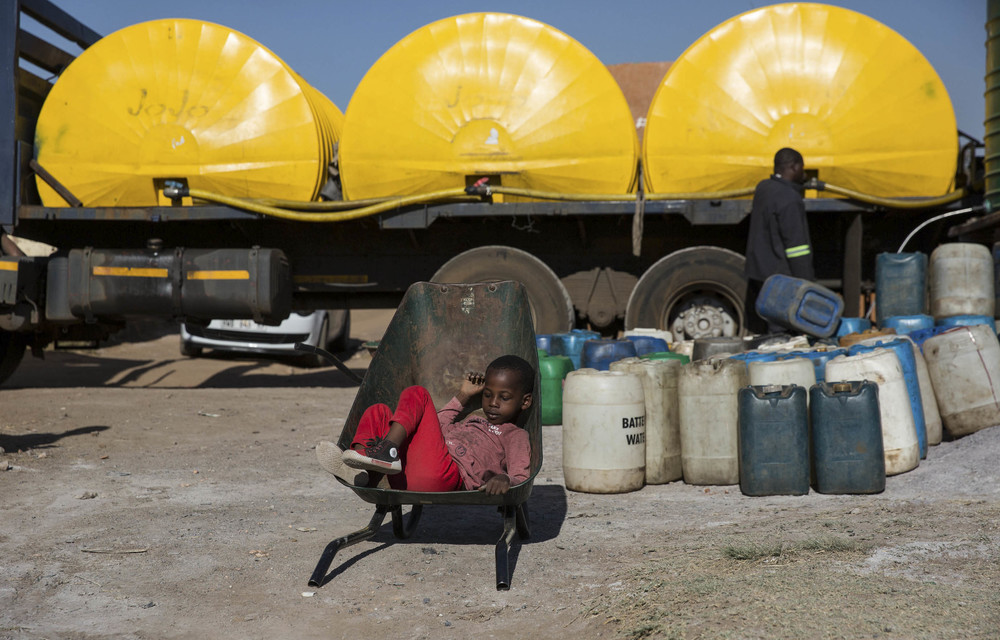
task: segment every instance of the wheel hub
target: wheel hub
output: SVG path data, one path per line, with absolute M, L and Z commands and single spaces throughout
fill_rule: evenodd
M 674 336 L 692 339 L 711 337 L 731 337 L 736 335 L 737 329 L 737 323 L 730 313 L 717 301 L 710 298 L 696 298 L 685 305 L 675 318 L 671 326 Z

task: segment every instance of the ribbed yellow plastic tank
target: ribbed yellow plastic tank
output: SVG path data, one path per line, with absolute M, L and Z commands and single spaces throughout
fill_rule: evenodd
M 856 12 L 823 4 L 789 3 L 752 10 L 722 23 L 698 39 L 672 64 L 650 106 L 644 135 L 643 164 L 647 190 L 659 193 L 702 192 L 751 187 L 771 172 L 775 151 L 790 146 L 803 153 L 806 169 L 816 169 L 820 180 L 873 195 L 892 197 L 941 195 L 952 189 L 958 146 L 956 121 L 949 96 L 937 73 L 919 51 L 899 34 L 873 19 Z
M 416 30 L 393 46 L 371 67 L 358 86 L 348 106 L 339 154 L 342 183 L 347 199 L 417 194 L 442 189 L 466 186 L 468 176 L 493 176 L 490 184 L 569 193 L 628 193 L 635 183 L 638 146 L 634 125 L 625 99 L 607 68 L 581 44 L 555 28 L 527 18 L 499 13 L 474 13 L 443 19 Z
M 107 36 L 84 51 L 61 75 L 43 105 L 36 130 L 35 151 L 38 163 L 87 206 L 148 206 L 166 203 L 159 191 L 165 178 L 186 178 L 189 186 L 237 197 L 313 200 L 326 180 L 328 166 L 343 125 L 343 116 L 336 106 L 292 71 L 277 56 L 253 39 L 223 26 L 195 20 L 167 19 L 135 24 Z M 40 179 L 36 180 L 45 206 L 67 206 L 63 199 Z

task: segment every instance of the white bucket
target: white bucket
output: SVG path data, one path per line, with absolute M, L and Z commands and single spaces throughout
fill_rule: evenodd
M 643 387 L 639 376 L 621 371 L 601 371 L 585 368 L 568 373 L 563 391 L 563 468 L 566 487 L 571 490 L 592 493 L 620 493 L 640 489 L 644 484 L 646 447 L 645 408 Z
M 868 380 L 877 383 L 886 472 L 887 476 L 909 471 L 918 466 L 920 453 L 915 424 L 902 368 L 895 353 L 889 349 L 879 348 L 872 351 L 849 356 L 837 356 L 826 364 L 826 383 Z
M 973 243 L 947 243 L 939 246 L 932 252 L 929 265 L 930 297 L 930 312 L 935 319 L 958 315 L 979 315 L 994 317 L 995 307 L 994 278 L 994 268 L 992 254 L 986 246 Z
M 717 360 L 692 362 L 682 367 L 678 381 L 678 396 L 683 476 L 685 483 L 701 485 L 731 485 L 739 483 L 738 452 L 738 390 L 748 384 L 747 367 L 743 361 L 721 359 Z
M 811 360 L 804 358 L 789 358 L 784 360 L 766 361 L 752 361 L 748 363 L 749 375 L 749 384 L 756 386 L 779 385 L 779 386 L 798 385 L 805 389 L 808 403 L 809 389 L 816 384 L 815 366 Z
M 928 339 L 923 343 L 923 351 L 944 427 L 952 436 L 962 436 L 1000 423 L 1000 341 L 987 325 L 972 325 L 951 330 Z
M 646 438 L 645 483 L 650 484 L 661 484 L 681 479 L 682 472 L 678 399 L 677 391 L 678 377 L 682 366 L 679 360 L 645 360 L 634 357 L 610 363 L 610 370 L 628 372 L 640 376 L 644 393 L 646 413 Z

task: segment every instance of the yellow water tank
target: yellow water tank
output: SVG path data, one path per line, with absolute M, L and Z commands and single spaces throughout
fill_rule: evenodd
M 324 185 L 344 116 L 335 105 L 286 66 L 276 55 L 254 40 L 227 27 L 197 20 L 165 19 L 137 24 L 112 33 L 85 50 L 61 75 L 43 105 L 36 130 L 35 152 L 38 163 L 87 206 L 148 206 L 167 203 L 159 191 L 166 179 L 186 179 L 189 187 L 240 197 L 313 200 Z M 65 201 L 40 179 L 36 180 L 44 205 L 66 207 Z
M 387 51 L 364 76 L 348 105 L 339 153 L 343 189 L 348 199 L 418 194 L 445 188 L 463 187 L 476 176 L 490 176 L 493 185 L 572 193 L 626 193 L 634 189 L 638 143 L 628 104 L 607 68 L 580 43 L 552 27 L 524 17 L 498 13 L 473 13 L 440 20 L 412 32 Z
M 947 91 L 934 69 L 917 49 L 897 33 L 877 21 L 854 11 L 822 4 L 788 3 L 752 10 L 722 23 L 698 39 L 669 68 L 648 111 L 642 162 L 647 190 L 659 193 L 702 192 L 751 187 L 771 172 L 775 151 L 790 146 L 803 153 L 806 169 L 816 169 L 820 180 L 877 196 L 928 196 L 944 194 L 952 189 L 958 149 L 956 118 Z

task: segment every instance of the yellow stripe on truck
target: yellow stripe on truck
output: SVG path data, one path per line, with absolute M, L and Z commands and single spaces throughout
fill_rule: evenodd
M 169 274 L 167 269 L 159 268 L 143 268 L 121 267 L 95 266 L 92 270 L 92 274 L 96 276 L 111 276 L 134 277 L 163 278 L 167 278 Z
M 0 261 L 0 270 L 11 271 L 18 271 L 18 261 Z
M 186 280 L 249 280 L 249 272 L 246 270 L 204 270 L 200 271 L 191 271 L 186 274 Z

